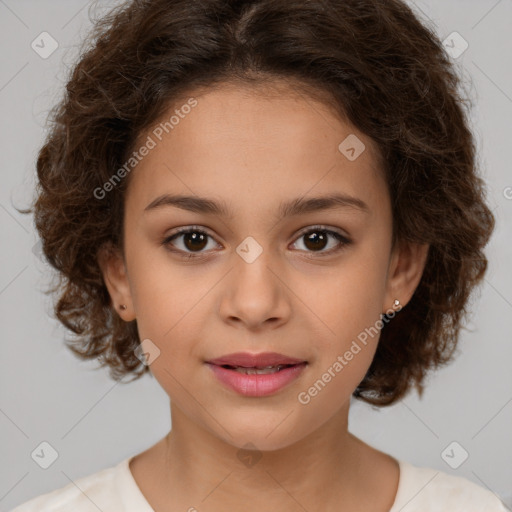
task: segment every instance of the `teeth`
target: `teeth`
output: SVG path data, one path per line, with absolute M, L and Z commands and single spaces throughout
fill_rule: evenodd
M 268 374 L 275 373 L 279 371 L 287 365 L 279 365 L 277 366 L 268 366 L 264 368 L 260 369 L 254 368 L 236 367 L 235 370 L 240 373 L 253 375 L 251 374 Z

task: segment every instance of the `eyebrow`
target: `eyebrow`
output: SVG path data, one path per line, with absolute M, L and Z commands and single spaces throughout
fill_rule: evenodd
M 371 211 L 366 203 L 360 199 L 349 195 L 341 194 L 332 194 L 324 196 L 309 198 L 297 198 L 280 204 L 278 214 L 281 218 L 324 210 L 346 208 L 355 209 L 367 214 Z M 145 207 L 144 211 L 146 212 L 166 206 L 171 206 L 196 213 L 211 214 L 228 217 L 232 215 L 225 203 L 217 202 L 212 199 L 195 196 L 163 194 L 155 199 Z

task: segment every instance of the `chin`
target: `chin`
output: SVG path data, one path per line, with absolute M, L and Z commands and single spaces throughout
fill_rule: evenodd
M 236 448 L 242 450 L 274 451 L 286 448 L 300 440 L 308 434 L 292 422 L 282 422 L 285 416 L 281 413 L 266 419 L 262 417 L 259 421 L 254 418 L 254 413 L 244 421 L 239 418 L 233 418 L 225 423 L 227 429 L 230 435 L 223 430 L 214 425 L 215 431 L 219 437 L 227 443 Z

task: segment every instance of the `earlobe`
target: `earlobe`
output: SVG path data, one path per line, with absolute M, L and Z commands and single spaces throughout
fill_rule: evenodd
M 98 264 L 101 270 L 104 282 L 112 301 L 113 305 L 123 320 L 130 321 L 135 318 L 131 296 L 131 293 L 124 259 L 119 249 L 113 246 L 109 243 L 104 245 L 98 250 L 97 257 Z
M 390 266 L 388 270 L 388 278 L 385 299 L 383 306 L 384 310 L 389 310 L 395 303 L 398 299 L 402 308 L 409 302 L 421 280 L 428 256 L 430 244 L 420 244 L 409 242 L 401 242 L 397 247 L 391 259 Z

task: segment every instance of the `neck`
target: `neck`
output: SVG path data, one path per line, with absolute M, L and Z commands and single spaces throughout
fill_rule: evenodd
M 336 414 L 325 424 L 296 443 L 273 450 L 260 451 L 253 445 L 235 446 L 227 440 L 222 439 L 190 420 L 179 408 L 171 406 L 172 418 L 172 429 L 163 441 L 163 462 L 167 478 L 166 487 L 174 489 L 174 496 L 180 492 L 184 504 L 200 504 L 207 501 L 208 510 L 244 510 L 250 504 L 256 509 L 297 510 L 298 503 L 308 510 L 314 510 L 318 504 L 318 490 L 322 489 L 322 503 L 335 502 L 342 495 L 346 501 L 349 496 L 357 494 L 358 482 L 364 480 L 361 453 L 361 443 L 348 432 L 348 404 Z

